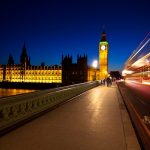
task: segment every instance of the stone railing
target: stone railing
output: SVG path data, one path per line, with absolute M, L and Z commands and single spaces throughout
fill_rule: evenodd
M 93 82 L 90 82 L 79 84 L 68 86 L 47 90 L 39 91 L 31 93 L 18 95 L 9 97 L 1 98 L 0 99 L 0 135 L 1 135 L 7 132 L 13 128 L 37 116 L 43 112 L 50 110 L 51 108 L 72 98 L 75 96 L 80 94 L 98 85 L 97 81 Z

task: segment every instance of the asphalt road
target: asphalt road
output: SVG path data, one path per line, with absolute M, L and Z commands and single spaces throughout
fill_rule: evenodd
M 119 82 L 117 83 L 122 96 L 127 107 L 131 118 L 135 128 L 141 144 L 143 149 L 148 150 L 150 150 L 150 125 L 149 121 L 150 113 L 150 86 L 132 82 L 127 81 L 129 82 Z
M 146 116 L 150 116 L 150 87 L 149 85 L 145 85 L 138 83 L 130 82 L 130 83 L 128 82 L 126 83 L 125 84 L 125 85 L 128 89 L 130 91 L 130 95 L 133 97 L 130 99 L 133 104 L 140 115 L 141 117 Z

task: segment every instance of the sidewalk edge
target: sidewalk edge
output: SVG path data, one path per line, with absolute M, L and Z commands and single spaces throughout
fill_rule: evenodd
M 121 118 L 123 126 L 123 130 L 125 138 L 126 145 L 126 149 L 129 150 L 141 150 L 140 146 L 133 127 L 128 113 L 126 107 L 119 91 L 118 86 L 116 89 L 118 90 L 116 91 L 117 93 L 118 102 L 120 110 Z

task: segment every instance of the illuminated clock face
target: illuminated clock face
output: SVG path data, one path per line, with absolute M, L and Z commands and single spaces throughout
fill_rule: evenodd
M 103 44 L 101 47 L 102 50 L 105 50 L 106 48 L 105 44 L 104 46 Z

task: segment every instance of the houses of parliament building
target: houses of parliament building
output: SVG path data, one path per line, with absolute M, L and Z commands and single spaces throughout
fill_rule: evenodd
M 62 57 L 61 65 L 60 66 L 56 65 L 50 66 L 45 66 L 44 63 L 39 66 L 34 66 L 30 64 L 30 58 L 28 57 L 26 48 L 24 43 L 24 45 L 20 57 L 20 64 L 14 64 L 14 61 L 12 55 L 10 54 L 8 59 L 8 63 L 5 65 L 0 65 L 0 82 L 16 82 L 37 83 L 61 83 L 64 85 L 74 84 L 79 83 L 96 80 L 103 79 L 107 77 L 108 71 L 108 43 L 106 39 L 106 35 L 103 31 L 101 40 L 99 44 L 99 68 L 89 67 L 87 63 L 87 55 L 84 54 L 83 56 L 79 55 L 77 55 L 77 63 L 73 63 L 72 60 L 72 56 L 67 55 Z

